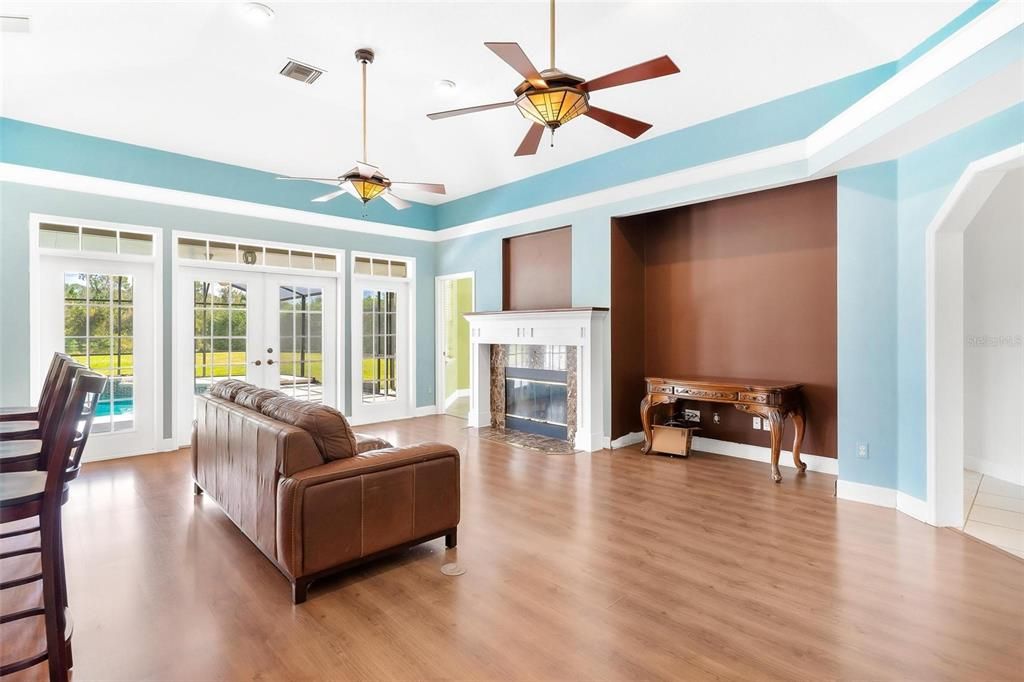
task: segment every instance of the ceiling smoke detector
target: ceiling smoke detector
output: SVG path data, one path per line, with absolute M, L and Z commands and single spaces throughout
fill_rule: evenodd
M 292 79 L 308 84 L 315 82 L 324 72 L 324 71 L 315 67 L 292 60 L 289 60 L 281 70 L 280 74 Z

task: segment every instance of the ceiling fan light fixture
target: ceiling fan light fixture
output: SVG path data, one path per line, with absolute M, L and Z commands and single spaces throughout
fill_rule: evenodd
M 355 191 L 364 204 L 372 200 L 388 189 L 390 183 L 385 180 L 381 180 L 376 178 L 365 178 L 358 176 L 349 179 Z
M 524 117 L 554 130 L 589 110 L 589 100 L 587 94 L 578 88 L 572 87 L 557 87 L 546 89 L 530 89 L 519 96 L 515 102 L 516 107 Z
M 247 20 L 254 24 L 265 24 L 269 22 L 274 18 L 275 14 L 274 10 L 268 5 L 258 2 L 247 2 L 242 5 L 243 13 Z

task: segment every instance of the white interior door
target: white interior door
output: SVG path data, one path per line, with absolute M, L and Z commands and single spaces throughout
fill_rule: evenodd
M 179 349 L 178 397 L 181 435 L 188 434 L 194 413 L 194 396 L 206 392 L 214 382 L 227 378 L 237 378 L 259 386 L 280 390 L 292 397 L 337 406 L 337 279 L 239 270 L 181 267 L 179 277 Z
M 158 407 L 155 382 L 155 347 L 153 309 L 153 264 L 83 257 L 67 257 L 44 255 L 40 257 L 40 357 L 46 359 L 41 365 L 44 372 L 53 351 L 65 351 L 76 361 L 108 377 L 107 387 L 101 397 L 84 458 L 93 459 L 156 451 Z
M 352 283 L 353 311 L 352 321 L 353 399 L 352 417 L 358 423 L 369 423 L 411 416 L 412 398 L 411 394 L 409 287 L 407 282 L 388 281 L 382 278 L 354 278 Z

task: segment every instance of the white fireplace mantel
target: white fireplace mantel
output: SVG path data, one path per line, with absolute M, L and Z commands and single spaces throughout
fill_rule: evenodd
M 464 314 L 470 326 L 471 359 L 470 366 L 470 409 L 468 418 L 470 427 L 490 427 L 491 345 L 512 344 L 577 346 L 577 427 L 574 445 L 577 449 L 592 452 L 607 446 L 609 438 L 604 432 L 605 388 L 608 384 L 606 373 L 606 327 L 609 310 L 602 308 L 568 308 L 551 310 L 488 312 Z

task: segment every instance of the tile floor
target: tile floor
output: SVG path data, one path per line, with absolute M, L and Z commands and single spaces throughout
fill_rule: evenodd
M 1024 558 L 1024 486 L 1017 485 L 970 470 L 964 470 L 964 503 L 965 517 L 964 532 L 1016 555 Z

